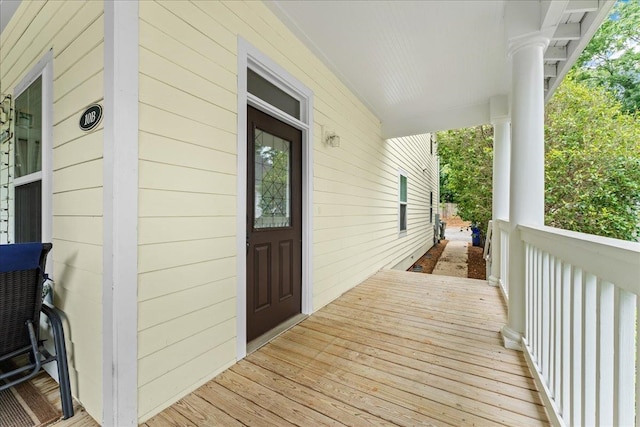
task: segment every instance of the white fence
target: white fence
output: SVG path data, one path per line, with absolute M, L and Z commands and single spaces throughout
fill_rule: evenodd
M 526 269 L 526 310 L 525 353 L 543 387 L 544 396 L 555 412 L 554 424 L 600 426 L 640 426 L 640 421 L 637 412 L 640 407 L 640 352 L 637 340 L 640 286 L 640 244 L 546 227 L 521 226 L 517 229 L 525 245 Z M 501 277 L 506 283 L 508 276 L 508 223 L 501 222 Z
M 455 216 L 457 216 L 457 204 L 453 203 L 441 203 L 440 205 L 439 212 L 442 218 L 447 218 Z

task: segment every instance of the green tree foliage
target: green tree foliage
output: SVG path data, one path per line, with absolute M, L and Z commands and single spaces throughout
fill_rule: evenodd
M 483 234 L 491 217 L 492 201 L 492 167 L 493 145 L 493 128 L 489 125 L 452 131 L 440 132 L 437 137 L 439 143 L 438 150 L 441 160 L 441 181 L 443 186 L 441 190 L 441 202 L 457 202 L 458 213 L 462 219 L 473 222 L 478 225 Z
M 594 89 L 575 81 L 574 75 L 570 72 L 546 107 L 545 124 L 545 223 L 550 226 L 625 240 L 637 240 L 640 235 L 640 122 L 637 115 L 624 113 L 620 104 L 608 91 Z M 484 232 L 491 215 L 492 193 L 492 133 L 490 125 L 473 128 L 438 133 L 442 170 L 447 172 L 442 194 L 451 193 L 462 218 L 477 223 Z
M 450 164 L 444 164 L 440 170 L 440 198 L 442 203 L 451 203 L 455 202 L 455 195 L 450 187 L 449 182 L 449 176 L 451 169 Z
M 609 17 L 601 26 L 580 56 L 576 64 L 577 68 L 575 78 L 591 87 L 603 87 L 621 101 L 623 111 L 628 112 L 640 111 L 640 0 L 630 0 L 626 1 L 617 1 Z
M 547 225 L 592 234 L 628 240 L 639 240 L 640 233 L 640 0 L 619 1 L 612 11 L 611 18 L 604 22 L 582 54 L 573 69 L 563 81 L 546 107 L 545 130 L 546 159 L 545 170 L 545 220 Z M 483 127 L 438 133 L 440 143 L 442 195 L 457 203 L 462 218 L 477 223 L 483 231 L 490 216 L 491 202 L 491 174 L 492 162 L 491 127 Z
M 546 159 L 545 170 L 546 197 L 545 220 L 547 225 L 587 233 L 628 240 L 636 240 L 640 234 L 640 124 L 635 115 L 621 113 L 621 105 L 607 91 L 590 88 L 575 81 L 573 75 L 569 73 L 546 107 L 545 130 Z

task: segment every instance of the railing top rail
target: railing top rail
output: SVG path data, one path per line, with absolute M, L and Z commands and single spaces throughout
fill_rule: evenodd
M 544 226 L 537 226 L 519 225 L 518 229 L 522 240 L 535 246 L 560 259 L 599 277 L 635 294 L 640 296 L 640 243 L 609 238 Z
M 497 219 L 496 222 L 498 228 L 504 231 L 509 231 L 509 221 L 507 220 L 501 219 Z

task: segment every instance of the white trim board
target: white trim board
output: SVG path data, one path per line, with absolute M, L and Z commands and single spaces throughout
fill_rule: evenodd
M 397 220 L 397 224 L 398 238 L 401 238 L 407 236 L 408 230 L 408 212 L 409 200 L 408 196 L 409 192 L 409 176 L 407 172 L 402 168 L 398 168 L 398 174 L 397 172 L 398 182 L 398 188 L 397 205 L 398 209 Z M 405 177 L 407 185 L 407 200 L 402 203 L 401 196 L 401 177 Z M 405 211 L 405 222 L 406 222 L 404 231 L 401 228 L 401 205 L 403 204 L 406 206 Z
M 53 210 L 52 211 L 53 189 L 52 181 L 53 177 L 53 51 L 49 50 L 14 88 L 13 97 L 14 102 L 38 77 L 42 76 L 42 143 L 41 147 L 42 153 L 41 171 L 18 178 L 13 178 L 12 188 L 15 192 L 15 185 L 23 185 L 33 181 L 41 180 L 41 201 L 42 205 L 41 224 L 41 242 L 51 242 L 52 238 Z M 14 216 L 9 218 L 9 233 L 15 240 L 15 205 L 14 207 Z M 49 253 L 46 270 L 53 278 L 53 270 L 52 253 Z M 15 197 L 12 197 L 13 203 L 15 203 Z M 14 156 L 15 154 L 15 140 L 14 142 Z
M 138 153 L 138 77 L 139 49 L 138 36 L 139 14 L 138 1 L 104 1 L 105 30 L 104 41 L 104 92 L 103 193 L 103 230 L 104 234 L 103 255 L 103 373 L 102 397 L 103 405 L 102 426 L 138 426 L 137 404 L 138 400 L 137 377 L 137 329 L 138 299 L 137 295 Z
M 302 241 L 302 314 L 311 314 L 313 310 L 312 255 L 313 219 L 312 209 L 313 205 L 313 92 L 288 72 L 265 55 L 243 38 L 238 35 L 238 128 L 237 151 L 237 288 L 236 356 L 238 360 L 244 358 L 247 352 L 246 339 L 246 202 L 247 146 L 247 105 L 250 105 L 285 122 L 302 131 L 302 182 Z M 300 120 L 291 117 L 272 106 L 247 93 L 247 71 L 248 67 L 270 82 L 300 101 Z
M 53 51 L 49 50 L 14 88 L 13 95 L 14 102 L 38 77 L 42 78 L 41 94 L 42 112 L 42 119 L 41 170 L 37 172 L 17 178 L 13 170 L 13 182 L 8 182 L 8 188 L 15 192 L 15 187 L 40 180 L 41 184 L 41 242 L 52 242 L 53 214 L 53 187 L 52 183 L 53 179 Z M 12 208 L 14 215 L 8 217 L 9 225 L 7 238 L 11 237 L 11 241 L 15 241 L 15 194 L 11 199 L 13 204 Z M 54 247 L 47 257 L 46 273 L 55 279 L 53 257 Z M 58 381 L 57 367 L 51 364 L 47 364 L 42 367 L 51 377 Z M 45 345 L 46 349 L 53 352 L 55 347 L 50 339 Z M 41 326 L 48 329 L 49 321 L 41 321 Z M 15 156 L 15 140 L 12 154 Z M 13 163 L 15 168 L 15 159 Z

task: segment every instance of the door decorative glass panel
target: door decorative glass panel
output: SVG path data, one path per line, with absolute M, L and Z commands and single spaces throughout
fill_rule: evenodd
M 255 184 L 254 227 L 256 229 L 290 227 L 291 223 L 291 145 L 290 141 L 285 140 L 260 129 L 256 129 L 255 134 Z

